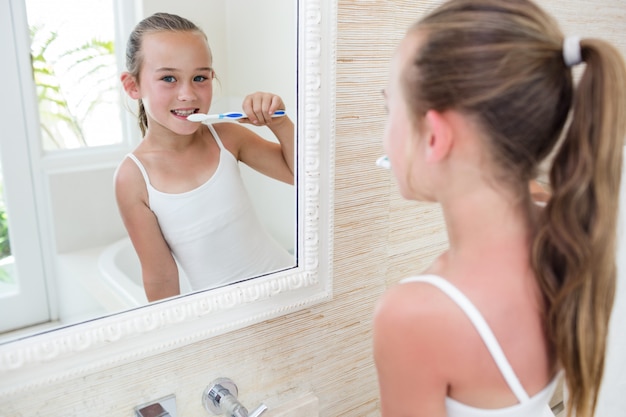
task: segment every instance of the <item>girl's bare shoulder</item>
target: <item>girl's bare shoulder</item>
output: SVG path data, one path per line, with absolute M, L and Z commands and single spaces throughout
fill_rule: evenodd
M 398 284 L 393 286 L 386 291 L 381 298 L 376 309 L 376 316 L 385 319 L 393 319 L 395 322 L 408 320 L 409 321 L 424 315 L 430 316 L 437 315 L 442 315 L 446 316 L 450 314 L 452 305 L 449 305 L 449 298 L 436 287 L 431 284 L 424 282 L 412 282 L 411 281 Z
M 253 134 L 251 130 L 240 124 L 235 122 L 219 122 L 212 125 L 218 135 L 223 142 L 230 142 L 240 140 L 242 136 Z
M 374 358 L 383 384 L 398 384 L 412 391 L 410 398 L 419 395 L 419 402 L 443 403 L 447 388 L 462 364 L 463 353 L 459 351 L 459 340 L 463 340 L 463 322 L 453 302 L 435 286 L 422 282 L 407 282 L 392 287 L 386 291 L 379 301 L 374 314 Z
M 131 200 L 145 200 L 147 197 L 146 186 L 144 178 L 137 164 L 129 157 L 125 157 L 119 164 L 114 174 L 114 187 L 116 196 L 118 203 Z
M 134 161 L 132 161 L 130 157 L 126 156 L 121 160 L 116 169 L 114 175 L 114 180 L 116 186 L 127 183 L 132 180 L 141 175 L 139 169 Z
M 421 282 L 406 282 L 389 288 L 383 295 L 376 306 L 374 317 L 374 325 L 376 333 L 380 336 L 382 341 L 395 339 L 402 340 L 409 344 L 414 340 L 425 353 L 444 353 L 442 347 L 448 346 L 451 338 L 457 340 L 458 332 L 464 330 L 465 319 L 454 302 L 438 288 L 429 283 Z
M 255 134 L 251 130 L 235 122 L 219 122 L 212 125 L 221 142 L 229 151 L 235 155 L 239 155 L 240 148 Z

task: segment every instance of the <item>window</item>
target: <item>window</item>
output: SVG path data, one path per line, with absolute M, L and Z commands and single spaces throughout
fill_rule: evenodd
M 61 1 L 39 0 L 26 0 L 27 17 L 31 38 L 31 49 L 33 72 L 38 100 L 42 147 L 46 153 L 61 149 L 70 149 L 101 146 L 120 143 L 122 139 L 121 110 L 119 79 L 119 71 L 115 53 L 115 41 L 114 0 L 65 0 Z

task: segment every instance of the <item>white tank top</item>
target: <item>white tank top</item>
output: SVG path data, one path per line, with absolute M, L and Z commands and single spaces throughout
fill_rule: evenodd
M 492 331 L 479 311 L 467 297 L 448 281 L 436 275 L 422 275 L 402 280 L 402 283 L 411 282 L 424 282 L 435 286 L 447 295 L 461 308 L 471 321 L 481 337 L 510 388 L 520 403 L 509 407 L 497 409 L 481 409 L 469 406 L 447 397 L 445 401 L 447 414 L 448 417 L 555 417 L 548 404 L 556 388 L 558 377 L 554 378 L 543 390 L 531 397 L 527 393 L 521 384 L 504 354 Z
M 257 217 L 242 180 L 237 160 L 223 145 L 212 126 L 208 127 L 220 149 L 219 165 L 212 177 L 202 185 L 190 191 L 176 194 L 161 192 L 151 185 L 147 172 L 139 160 L 132 154 L 128 155 L 139 167 L 147 187 L 150 208 L 156 216 L 163 235 L 172 253 L 187 277 L 192 290 L 211 288 L 231 283 L 294 266 L 294 257 L 281 247 L 264 228 Z

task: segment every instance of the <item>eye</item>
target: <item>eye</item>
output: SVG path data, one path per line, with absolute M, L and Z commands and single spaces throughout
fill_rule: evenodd
M 200 82 L 204 81 L 208 79 L 208 77 L 201 75 L 197 75 L 199 76 L 195 76 L 193 79 L 194 82 Z
M 165 76 L 161 78 L 161 80 L 168 83 L 172 83 L 176 81 L 176 80 L 174 76 Z

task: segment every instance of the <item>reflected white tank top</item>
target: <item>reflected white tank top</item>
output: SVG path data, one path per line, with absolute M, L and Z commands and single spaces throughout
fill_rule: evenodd
M 241 177 L 237 160 L 223 145 L 212 126 L 208 127 L 220 149 L 219 164 L 213 176 L 206 182 L 197 188 L 188 192 L 173 194 L 161 192 L 152 186 L 145 168 L 133 154 L 128 155 L 138 166 L 144 178 L 147 188 L 150 208 L 155 214 L 164 237 L 172 253 L 187 277 L 192 290 L 211 288 L 239 281 L 256 276 L 287 268 L 295 265 L 293 256 L 280 246 L 264 228 L 257 216 L 246 190 Z
M 548 404 L 556 388 L 558 377 L 554 378 L 543 390 L 531 397 L 526 392 L 505 356 L 495 336 L 479 311 L 467 297 L 448 281 L 436 275 L 422 275 L 402 280 L 402 283 L 411 282 L 424 282 L 435 286 L 447 295 L 461 308 L 471 321 L 481 337 L 510 388 L 520 403 L 509 407 L 497 409 L 481 409 L 463 404 L 447 396 L 445 402 L 448 417 L 555 417 Z

